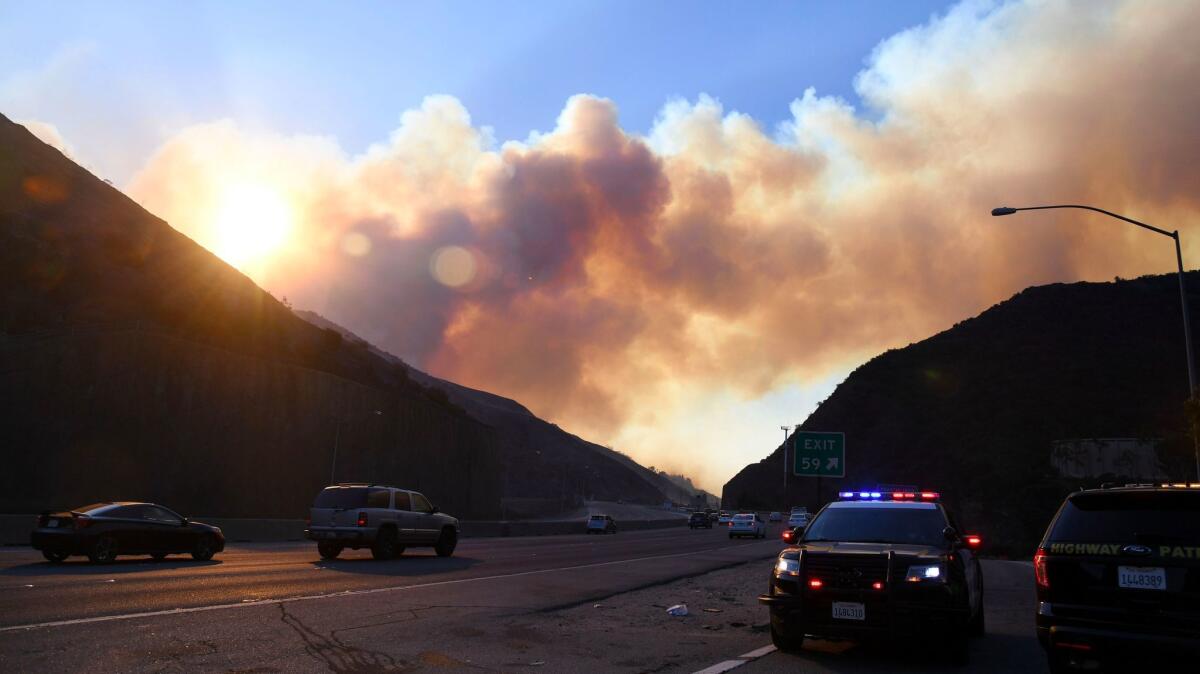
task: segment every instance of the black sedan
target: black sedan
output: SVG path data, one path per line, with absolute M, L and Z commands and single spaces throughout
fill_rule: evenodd
M 69 511 L 41 514 L 31 535 L 31 547 L 40 550 L 48 561 L 58 563 L 72 555 L 85 555 L 94 563 L 110 563 L 119 555 L 149 555 L 159 561 L 169 554 L 188 553 L 196 560 L 205 561 L 224 549 L 224 536 L 218 527 L 191 521 L 162 506 L 137 502 L 107 502 L 89 505 Z

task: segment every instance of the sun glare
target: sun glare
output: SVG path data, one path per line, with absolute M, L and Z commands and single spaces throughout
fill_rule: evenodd
M 246 184 L 236 184 L 228 187 L 223 191 L 218 200 L 212 225 L 215 251 L 222 259 L 240 268 L 260 262 L 280 248 L 286 240 L 293 226 L 294 213 L 290 204 L 277 190 L 262 185 Z

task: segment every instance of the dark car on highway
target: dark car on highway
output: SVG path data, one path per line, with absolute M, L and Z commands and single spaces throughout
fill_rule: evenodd
M 779 553 L 766 592 L 758 600 L 769 607 L 771 640 L 782 651 L 799 651 L 806 635 L 861 640 L 890 640 L 903 643 L 926 642 L 956 662 L 966 663 L 969 637 L 984 633 L 983 577 L 976 551 L 982 541 L 978 536 L 960 534 L 955 520 L 939 501 L 936 492 L 883 493 L 877 492 L 844 492 L 839 500 L 822 509 L 795 543 Z
M 692 512 L 689 518 L 689 528 L 693 529 L 698 528 L 706 528 L 711 529 L 713 526 L 713 522 L 710 518 L 707 513 L 701 512 Z
M 161 505 L 138 502 L 105 502 L 88 505 L 68 511 L 42 513 L 31 536 L 31 546 L 40 551 L 48 561 L 58 563 L 73 555 L 85 555 L 94 563 L 110 563 L 119 555 L 148 555 L 159 561 L 170 554 L 190 554 L 195 560 L 206 561 L 224 549 L 225 539 L 220 528 L 188 519 Z
M 1094 669 L 1108 661 L 1144 663 L 1153 656 L 1191 663 L 1200 655 L 1200 484 L 1129 486 L 1083 490 L 1068 496 L 1050 524 L 1033 560 L 1038 604 L 1036 615 L 1037 634 L 1053 672 L 1071 671 L 1075 667 Z

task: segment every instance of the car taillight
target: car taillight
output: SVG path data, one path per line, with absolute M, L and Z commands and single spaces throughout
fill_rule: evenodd
M 883 588 L 883 583 L 880 581 L 876 581 L 872 583 L 872 588 L 876 590 L 882 590 Z
M 75 518 L 73 523 L 76 530 L 81 529 L 87 528 L 92 524 L 92 520 L 90 518 L 81 516 Z
M 359 512 L 357 520 L 357 526 L 362 527 L 367 526 L 368 521 L 366 512 Z
M 1046 565 L 1046 555 L 1044 549 L 1039 549 L 1034 556 L 1034 566 L 1036 583 L 1039 588 L 1045 589 L 1049 589 L 1050 585 Z
M 982 539 L 979 535 L 973 534 L 968 534 L 963 537 L 967 547 L 972 550 L 979 550 L 982 545 Z
M 306 528 L 311 527 L 311 523 L 312 523 L 311 517 L 307 518 L 306 517 L 305 524 Z
M 823 581 L 818 578 L 809 578 L 808 584 L 811 589 L 820 589 L 823 585 Z

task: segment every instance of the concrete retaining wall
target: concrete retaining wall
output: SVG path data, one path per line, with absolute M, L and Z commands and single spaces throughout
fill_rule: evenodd
M 195 520 L 221 527 L 229 542 L 274 542 L 303 540 L 304 520 L 272 519 L 245 519 L 196 517 Z M 585 533 L 584 521 L 464 521 L 460 523 L 463 537 L 504 537 L 556 535 Z M 0 515 L 0 545 L 28 545 L 30 532 L 35 524 L 37 515 Z M 685 526 L 688 520 L 677 518 L 666 520 L 645 520 L 617 521 L 618 531 L 631 531 Z

